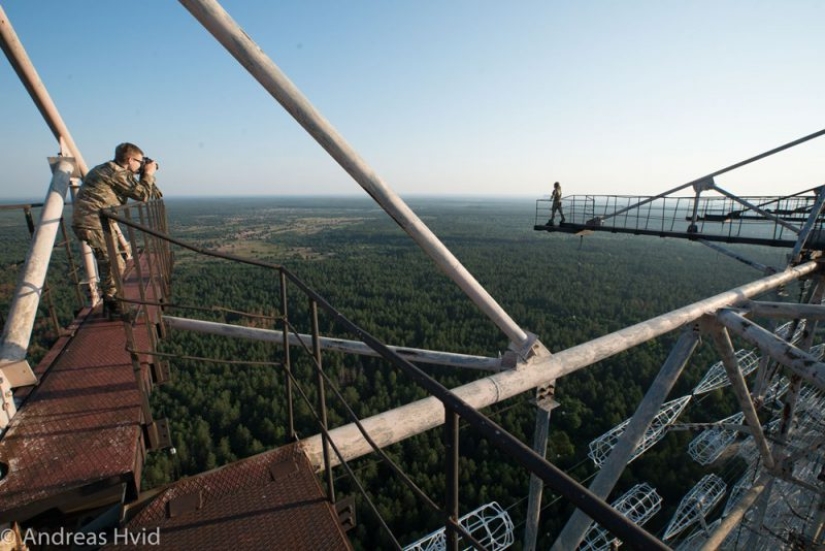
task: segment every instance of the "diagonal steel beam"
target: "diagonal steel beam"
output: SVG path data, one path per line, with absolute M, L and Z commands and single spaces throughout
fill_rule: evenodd
M 810 384 L 821 390 L 825 390 L 825 363 L 820 362 L 814 357 L 744 317 L 735 310 L 724 308 L 717 311 L 716 318 L 719 322 L 730 330 L 756 345 L 761 350 L 782 365 L 786 367 Z
M 730 533 L 742 520 L 745 514 L 764 491 L 766 487 L 765 482 L 761 480 L 756 482 L 751 488 L 740 500 L 735 507 L 710 536 L 701 548 L 701 551 L 714 551 L 719 549 L 724 540 Z
M 738 362 L 727 330 L 713 318 L 709 316 L 703 319 L 703 324 L 706 331 L 710 333 L 716 348 L 721 357 L 723 364 L 748 425 L 751 429 L 756 443 L 766 468 L 770 470 L 774 468 L 775 462 L 763 430 Z
M 517 324 L 427 226 L 383 180 L 323 116 L 279 68 L 215 0 L 178 0 L 284 108 L 318 143 L 387 213 L 439 267 L 502 331 L 511 341 L 514 350 L 526 358 L 536 352 L 540 344 Z
M 779 217 L 768 211 L 763 209 L 759 206 L 752 203 L 713 184 L 713 189 L 719 193 L 729 198 L 735 202 L 737 202 L 761 215 L 767 219 L 771 220 L 778 224 L 799 235 L 801 229 L 783 220 Z
M 762 301 L 750 301 L 742 304 L 742 309 L 749 311 L 754 317 L 761 317 L 787 319 L 797 319 L 820 320 L 825 319 L 825 305 L 819 304 L 808 304 L 781 302 Z
M 684 331 L 674 346 L 656 378 L 648 389 L 647 393 L 632 417 L 624 433 L 605 461 L 589 488 L 597 496 L 606 499 L 624 471 L 632 455 L 643 439 L 646 431 L 661 408 L 664 401 L 682 372 L 698 343 L 699 333 L 691 327 Z M 552 551 L 561 551 L 577 548 L 585 535 L 591 520 L 581 509 L 576 509 L 552 547 Z

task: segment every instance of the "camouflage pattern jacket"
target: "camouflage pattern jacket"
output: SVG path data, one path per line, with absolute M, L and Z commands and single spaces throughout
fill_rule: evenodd
M 93 167 L 87 174 L 74 201 L 72 226 L 76 228 L 101 229 L 100 219 L 98 214 L 101 209 L 125 204 L 129 198 L 140 201 L 162 196 L 155 185 L 155 179 L 153 175 L 143 175 L 139 181 L 134 173 L 112 161 Z

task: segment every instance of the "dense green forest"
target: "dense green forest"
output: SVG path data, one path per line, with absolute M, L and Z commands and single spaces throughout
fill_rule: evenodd
M 697 243 L 655 238 L 594 234 L 584 238 L 533 231 L 534 206 L 531 201 L 461 198 L 433 199 L 409 198 L 410 206 L 523 329 L 536 334 L 553 353 L 761 277 L 758 272 Z M 495 357 L 509 347 L 506 338 L 380 208 L 364 198 L 174 199 L 166 202 L 171 235 L 203 248 L 283 265 L 351 321 L 386 344 Z M 152 393 L 154 415 L 170 419 L 176 453 L 158 452 L 150 455 L 143 475 L 146 489 L 279 446 L 288 440 L 284 376 L 276 365 L 284 351 L 271 345 L 171 330 L 161 349 L 172 356 L 172 380 Z M 596 471 L 587 455 L 588 442 L 629 417 L 659 370 L 677 336 L 671 333 L 559 380 L 547 458 L 585 484 Z M 271 328 L 281 328 L 275 317 L 281 306 L 278 272 L 176 250 L 170 314 Z M 464 426 L 461 431 L 460 488 L 462 514 L 494 500 L 508 510 L 516 525 L 516 550 L 521 546 L 529 474 Z M 322 367 L 360 419 L 425 396 L 421 389 L 383 360 L 325 352 Z M 674 431 L 627 468 L 615 495 L 643 480 L 653 485 L 664 499 L 663 511 L 646 527 L 656 533 L 664 527 L 683 494 L 709 470 L 691 461 L 685 451 L 694 434 Z M 427 509 L 377 457 L 369 456 L 350 463 L 402 546 L 441 526 L 439 515 Z M 434 430 L 388 448 L 387 453 L 436 503 L 443 504 L 444 466 L 442 431 Z M 312 412 L 317 391 L 309 351 L 292 348 L 296 376 L 309 401 L 295 400 L 297 436 L 306 437 L 319 432 Z M 488 408 L 483 412 L 524 442 L 531 443 L 535 409 L 527 393 Z M 26 233 L 20 223 L 3 213 L 4 241 L 10 243 L 0 266 L 0 299 L 7 301 L 25 252 Z M 722 389 L 693 400 L 679 421 L 715 421 L 737 410 L 731 391 Z M 361 500 L 357 527 L 349 534 L 357 549 L 389 549 L 391 542 Z M 548 548 L 572 509 L 549 490 L 544 496 L 539 547 Z M 668 399 L 687 395 L 717 358 L 708 343 L 702 343 Z M 487 375 L 478 371 L 422 364 L 421 368 L 449 389 Z M 290 323 L 300 333 L 309 333 L 311 316 L 307 298 L 291 285 L 288 306 Z M 750 247 L 744 253 L 761 262 L 782 267 L 785 251 Z M 333 318 L 321 310 L 319 323 L 323 335 L 353 339 Z M 331 426 L 348 423 L 347 413 L 328 389 Z M 711 468 L 729 483 L 737 479 L 742 466 L 731 460 Z M 339 496 L 354 493 L 354 485 L 339 467 L 335 482 Z M 57 302 L 63 319 L 75 308 L 72 291 L 62 291 Z M 54 277 L 66 281 L 67 260 L 56 252 Z M 33 356 L 54 336 L 44 323 Z

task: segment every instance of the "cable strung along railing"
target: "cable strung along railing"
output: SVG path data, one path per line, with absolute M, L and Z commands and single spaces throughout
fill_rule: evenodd
M 102 218 L 114 221 L 125 227 L 134 250 L 151 247 L 160 252 L 158 266 L 148 266 L 152 271 L 171 269 L 171 247 L 175 246 L 202 255 L 260 268 L 273 274 L 272 280 L 280 287 L 281 303 L 277 319 L 283 330 L 283 357 L 279 364 L 285 376 L 289 405 L 288 436 L 296 437 L 293 396 L 303 401 L 310 410 L 324 441 L 324 467 L 327 495 L 330 502 L 335 502 L 332 471 L 332 453 L 348 473 L 370 508 L 378 517 L 396 548 L 402 548 L 383 521 L 330 434 L 327 399 L 330 391 L 350 422 L 356 424 L 373 449 L 414 493 L 445 520 L 445 538 L 448 549 L 456 549 L 460 538 L 479 550 L 485 548 L 459 523 L 459 420 L 476 433 L 485 438 L 514 461 L 536 475 L 548 486 L 566 498 L 626 543 L 637 548 L 664 549 L 665 545 L 609 505 L 421 370 L 348 319 L 288 270 L 281 266 L 205 250 L 170 237 L 163 230 L 162 201 L 148 204 L 131 204 L 117 212 L 109 211 L 102 214 Z M 324 369 L 321 354 L 318 314 L 325 315 L 324 325 L 353 336 L 370 347 L 374 352 L 442 403 L 444 410 L 445 474 L 447 497 L 443 506 L 439 506 L 412 482 L 373 441 Z M 299 349 L 305 358 L 310 358 L 315 378 L 314 389 L 305 389 L 298 379 L 289 350 L 295 340 L 301 343 Z M 309 312 L 302 315 L 287 311 L 287 294 L 294 289 L 307 298 Z M 311 340 L 304 339 L 294 323 L 295 319 L 309 319 Z M 130 301 L 134 308 L 141 308 L 153 301 L 142 297 L 140 301 Z M 117 251 L 114 236 L 110 234 L 108 240 L 111 252 Z M 175 308 L 175 303 L 161 303 L 164 310 Z M 126 319 L 136 314 L 125 314 Z M 165 319 L 178 319 L 163 315 Z

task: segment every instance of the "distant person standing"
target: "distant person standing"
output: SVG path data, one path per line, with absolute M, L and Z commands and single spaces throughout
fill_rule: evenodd
M 561 201 L 562 197 L 562 190 L 559 182 L 555 182 L 553 191 L 551 196 L 552 202 L 551 215 L 547 225 L 554 226 L 554 221 L 557 210 L 561 217 L 561 224 L 565 223 L 565 217 L 562 209 L 562 205 Z
M 132 143 L 121 143 L 116 147 L 114 160 L 96 166 L 87 173 L 73 203 L 72 227 L 77 237 L 89 244 L 97 261 L 100 281 L 99 285 L 104 304 L 104 311 L 108 314 L 117 314 L 121 311 L 115 297 L 116 291 L 109 257 L 99 214 L 102 209 L 126 204 L 129 198 L 140 201 L 162 197 L 160 190 L 156 187 L 154 174 L 158 167 L 156 162 L 144 157 L 142 150 Z M 114 261 L 118 270 L 122 270 L 122 260 L 119 255 Z

